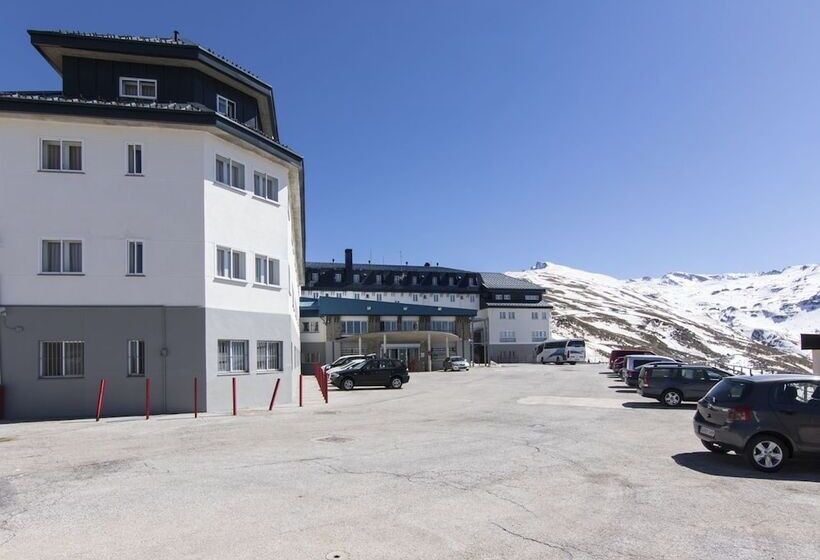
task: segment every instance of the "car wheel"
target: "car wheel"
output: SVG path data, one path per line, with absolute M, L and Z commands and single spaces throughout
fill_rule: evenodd
M 355 385 L 354 380 L 348 377 L 343 380 L 341 384 L 341 388 L 346 391 L 349 391 L 353 389 Z
M 784 442 L 778 437 L 766 435 L 754 437 L 747 445 L 745 452 L 746 457 L 750 464 L 756 469 L 763 472 L 773 473 L 781 469 L 787 458 L 787 448 Z
M 665 406 L 670 407 L 676 407 L 680 405 L 683 400 L 683 396 L 681 392 L 673 389 L 665 391 L 662 395 L 662 401 Z
M 571 365 L 575 365 L 577 363 L 573 361 L 572 362 L 568 362 L 570 366 Z
M 559 357 L 560 358 L 557 358 L 555 362 L 557 366 L 558 365 L 562 365 L 563 363 L 563 359 Z
M 701 440 L 702 445 L 708 450 L 714 453 L 723 454 L 729 453 L 727 452 L 730 450 L 716 443 L 703 440 Z
M 403 383 L 402 382 L 401 378 L 397 377 L 393 377 L 390 382 L 390 388 L 395 389 L 401 389 Z

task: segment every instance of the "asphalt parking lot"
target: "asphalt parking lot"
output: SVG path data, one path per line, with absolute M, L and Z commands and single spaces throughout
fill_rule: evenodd
M 361 389 L 347 393 L 331 391 L 329 405 L 243 413 L 238 417 L 164 417 L 0 425 L 0 558 L 119 558 L 434 559 L 668 558 L 813 559 L 820 557 L 817 526 L 820 515 L 820 463 L 793 463 L 771 477 L 747 468 L 741 457 L 712 455 L 703 449 L 691 431 L 692 404 L 674 411 L 642 398 L 606 373 L 602 365 L 557 366 L 521 365 L 452 373 L 415 374 L 403 390 Z

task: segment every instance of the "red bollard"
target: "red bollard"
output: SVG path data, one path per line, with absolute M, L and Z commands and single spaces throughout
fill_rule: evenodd
M 97 404 L 96 409 L 96 421 L 99 421 L 101 417 L 103 403 L 104 397 L 105 385 L 105 381 L 104 379 L 100 381 L 98 392 Z
M 237 416 L 236 394 L 236 378 L 232 376 L 232 412 L 233 416 Z
M 148 420 L 150 416 L 150 378 L 146 377 L 145 382 L 146 382 L 145 391 L 145 419 Z
M 194 380 L 194 418 L 198 418 L 198 378 L 195 377 Z
M 277 378 L 274 388 L 272 397 L 270 403 L 269 407 L 269 411 L 271 411 L 274 405 L 274 403 L 278 390 L 280 381 L 281 380 Z
M 300 371 L 299 378 L 300 379 L 299 386 L 299 407 L 303 407 L 303 377 Z

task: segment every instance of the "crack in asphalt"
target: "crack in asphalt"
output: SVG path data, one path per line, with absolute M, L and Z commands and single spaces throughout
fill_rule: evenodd
M 557 550 L 565 554 L 568 559 L 571 560 L 575 557 L 566 547 L 553 543 L 529 537 L 513 531 L 495 522 L 491 522 L 492 524 L 506 533 L 526 541 L 536 543 L 554 550 Z

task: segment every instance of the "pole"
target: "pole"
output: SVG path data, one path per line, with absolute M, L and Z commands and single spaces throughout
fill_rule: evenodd
M 198 379 L 196 376 L 194 379 L 194 418 L 198 418 Z
M 237 415 L 236 392 L 236 377 L 232 377 L 232 415 L 235 416 Z
M 303 407 L 303 377 L 300 370 L 299 377 L 299 407 Z
M 150 378 L 146 376 L 145 383 L 145 418 L 147 421 L 150 417 Z
M 96 419 L 97 423 L 100 420 L 102 411 L 104 397 L 105 385 L 105 379 L 101 379 L 99 386 L 96 410 Z
M 274 405 L 275 400 L 278 390 L 280 382 L 280 378 L 277 378 L 276 381 L 273 392 L 269 407 L 269 411 L 271 411 Z

